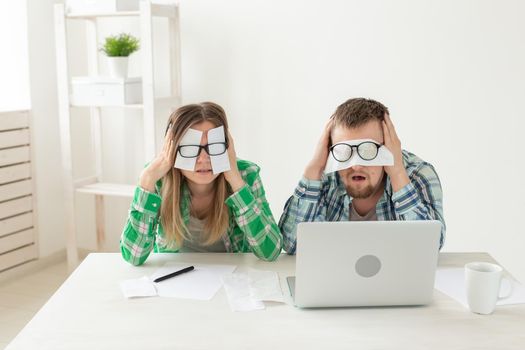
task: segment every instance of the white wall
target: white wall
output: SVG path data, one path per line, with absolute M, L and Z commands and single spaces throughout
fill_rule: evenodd
M 525 190 L 520 182 L 524 168 L 520 154 L 525 148 L 520 141 L 525 125 L 522 101 L 525 96 L 525 48 L 523 15 L 525 3 L 518 1 L 276 1 L 231 1 L 193 0 L 182 2 L 183 88 L 185 103 L 209 99 L 223 104 L 229 114 L 239 155 L 257 162 L 263 167 L 263 178 L 276 218 L 280 215 L 285 201 L 292 192 L 312 152 L 323 124 L 340 103 L 351 97 L 362 96 L 378 99 L 388 106 L 404 147 L 435 165 L 441 178 L 444 191 L 445 216 L 448 226 L 445 251 L 488 251 L 525 281 L 525 260 L 521 251 L 525 245 L 525 233 L 519 219 L 525 208 Z
M 520 279 L 525 282 L 525 266 L 521 251 L 525 244 L 525 237 L 519 218 L 524 209 L 524 190 L 519 181 L 524 168 L 520 155 L 524 148 L 519 141 L 524 125 L 520 101 L 525 95 L 525 42 L 522 38 L 525 26 L 521 19 L 525 3 L 518 1 L 368 1 L 243 1 L 183 0 L 181 5 L 183 97 L 185 103 L 212 100 L 223 105 L 229 116 L 239 156 L 256 162 L 262 166 L 262 176 L 272 208 L 277 219 L 311 155 L 323 123 L 340 103 L 351 97 L 361 96 L 375 98 L 388 106 L 404 146 L 436 166 L 442 181 L 445 199 L 445 216 L 448 226 L 445 251 L 488 251 Z M 128 142 L 125 147 L 111 150 L 109 177 L 132 182 L 142 165 L 139 156 L 134 164 L 130 162 L 137 147 Z M 126 203 L 118 202 L 114 209 L 108 211 L 109 249 L 116 249 L 121 226 L 126 216 Z M 106 135 L 104 142 L 108 146 L 117 136 L 129 142 L 129 135 L 137 134 L 141 117 L 122 118 L 117 116 L 109 122 L 117 131 L 119 124 L 127 136 Z M 91 199 L 85 199 L 79 214 L 84 220 L 81 243 L 88 247 L 93 244 L 94 231 Z M 54 128 L 58 125 L 54 115 L 50 115 Z M 120 29 L 134 24 L 126 23 L 113 28 Z M 83 38 L 82 30 L 78 29 L 78 38 Z M 84 141 L 75 147 L 83 148 Z
M 65 236 L 63 216 L 63 191 L 61 179 L 61 170 L 57 99 L 56 76 L 54 48 L 53 7 L 54 0 L 27 0 L 27 7 L 29 58 L 29 69 L 33 126 L 33 150 L 36 173 L 35 181 L 36 189 L 39 255 L 43 257 L 48 256 L 65 248 Z
M 2 54 L 0 58 L 0 111 L 6 111 L 27 110 L 30 108 L 28 60 L 26 1 L 19 1 L 14 5 L 7 0 L 0 0 L 0 44 L 2 47 Z

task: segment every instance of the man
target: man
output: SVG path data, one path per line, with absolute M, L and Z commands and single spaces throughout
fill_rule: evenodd
M 326 125 L 313 157 L 306 168 L 303 177 L 287 202 L 279 223 L 284 239 L 284 248 L 288 254 L 294 254 L 296 249 L 296 225 L 301 222 L 324 221 L 420 220 L 439 220 L 442 224 L 439 250 L 443 246 L 445 235 L 445 224 L 443 214 L 441 185 L 437 174 L 432 165 L 422 160 L 410 152 L 401 149 L 401 144 L 389 115 L 388 109 L 377 101 L 356 97 L 341 104 Z M 331 168 L 340 169 L 335 172 L 328 173 L 327 160 Z

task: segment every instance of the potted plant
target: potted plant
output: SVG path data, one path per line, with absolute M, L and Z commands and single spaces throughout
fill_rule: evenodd
M 117 35 L 106 37 L 104 45 L 101 49 L 108 57 L 110 74 L 112 77 L 127 78 L 128 56 L 140 48 L 139 40 L 135 37 L 126 33 L 121 33 Z

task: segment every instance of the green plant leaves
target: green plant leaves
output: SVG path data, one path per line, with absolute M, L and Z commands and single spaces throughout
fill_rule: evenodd
M 129 34 L 125 33 L 121 33 L 113 36 L 106 37 L 105 42 L 103 46 L 100 50 L 104 52 L 107 56 L 112 57 L 126 57 L 140 48 L 140 44 L 139 40 L 135 37 Z

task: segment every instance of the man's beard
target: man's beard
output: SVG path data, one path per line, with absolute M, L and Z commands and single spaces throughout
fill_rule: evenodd
M 366 187 L 360 189 L 348 188 L 347 190 L 351 197 L 355 199 L 364 199 L 369 197 L 374 193 L 374 189 L 371 185 L 367 185 Z

